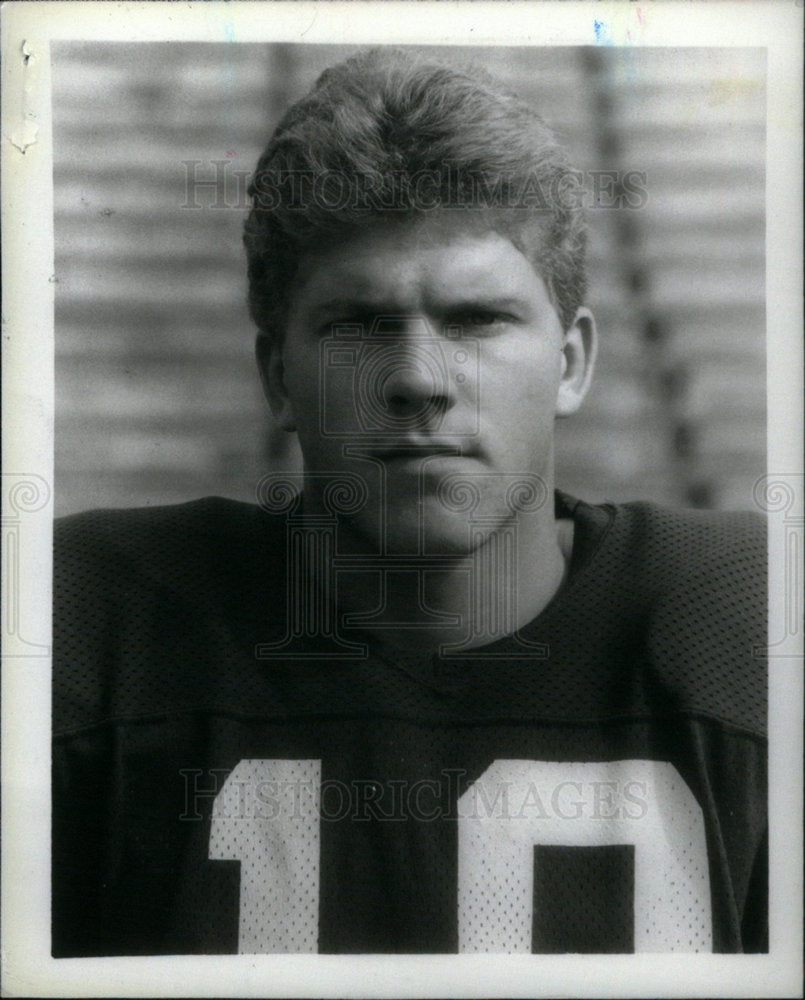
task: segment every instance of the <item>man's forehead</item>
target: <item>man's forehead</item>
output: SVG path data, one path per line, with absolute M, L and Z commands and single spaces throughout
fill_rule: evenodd
M 541 282 L 531 263 L 507 233 L 494 226 L 494 219 L 456 218 L 425 219 L 412 222 L 377 222 L 340 242 L 304 256 L 300 264 L 296 292 L 317 307 L 332 306 L 344 301 L 383 306 L 386 296 L 425 289 L 440 295 L 475 291 L 481 294 L 502 294 L 508 286 L 518 284 L 522 290 L 529 281 Z

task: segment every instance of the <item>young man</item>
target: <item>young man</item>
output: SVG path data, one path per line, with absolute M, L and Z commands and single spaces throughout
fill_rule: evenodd
M 766 948 L 764 671 L 764 533 L 750 516 L 671 512 L 645 504 L 591 506 L 554 490 L 553 424 L 582 404 L 597 348 L 593 317 L 583 305 L 584 224 L 573 171 L 540 118 L 495 82 L 396 52 L 372 51 L 329 70 L 280 123 L 257 167 L 245 240 L 261 374 L 275 417 L 301 440 L 305 474 L 266 477 L 258 507 L 213 498 L 169 509 L 85 513 L 60 524 L 56 553 L 53 946 L 55 956 L 204 952 L 523 952 L 756 951 Z

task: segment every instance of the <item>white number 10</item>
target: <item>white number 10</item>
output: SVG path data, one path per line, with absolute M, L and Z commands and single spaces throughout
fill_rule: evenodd
M 467 789 L 458 801 L 458 952 L 531 952 L 534 911 L 534 847 L 540 845 L 585 847 L 628 844 L 634 846 L 634 948 L 636 952 L 712 951 L 712 935 L 709 876 L 703 814 L 688 786 L 670 763 L 645 760 L 575 763 L 498 759 Z M 317 952 L 318 926 L 321 762 L 317 760 L 242 760 L 230 774 L 213 805 L 209 858 L 241 861 L 239 948 L 240 953 Z M 641 789 L 640 809 L 614 807 L 612 797 L 628 787 Z M 590 809 L 583 795 L 590 788 L 607 790 L 606 808 Z M 578 792 L 575 809 L 558 808 L 562 790 Z

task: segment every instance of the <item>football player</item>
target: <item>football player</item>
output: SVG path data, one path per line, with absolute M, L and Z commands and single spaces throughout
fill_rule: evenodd
M 53 862 L 53 953 L 57 956 L 237 952 L 736 952 L 766 949 L 766 818 L 764 705 L 765 535 L 753 515 L 670 511 L 647 503 L 593 505 L 556 490 L 553 426 L 581 406 L 594 368 L 597 328 L 584 302 L 584 218 L 576 172 L 535 110 L 493 80 L 393 50 L 371 50 L 328 70 L 279 123 L 256 168 L 245 240 L 260 373 L 277 423 L 300 438 L 304 470 L 267 475 L 254 505 L 214 498 L 159 509 L 88 512 L 60 522 L 56 546 Z

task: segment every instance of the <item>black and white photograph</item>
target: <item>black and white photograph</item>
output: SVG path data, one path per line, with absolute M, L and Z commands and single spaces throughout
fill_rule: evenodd
M 779 26 L 803 20 L 778 3 L 767 34 L 657 31 L 663 4 L 488 4 L 457 4 L 189 4 L 186 34 L 168 22 L 178 3 L 16 5 L 75 9 L 100 30 L 52 28 L 46 51 L 30 31 L 11 53 L 23 88 L 4 87 L 4 179 L 28 157 L 49 154 L 46 243 L 30 273 L 44 274 L 51 327 L 26 360 L 8 344 L 15 439 L 32 427 L 28 458 L 4 464 L 4 584 L 11 707 L 40 698 L 30 806 L 46 804 L 39 845 L 4 858 L 4 921 L 17 941 L 8 880 L 27 871 L 39 886 L 28 901 L 50 983 L 90 995 L 148 995 L 164 970 L 168 994 L 286 996 L 791 995 L 801 934 L 801 850 L 790 837 L 802 814 L 796 674 L 800 646 L 802 466 L 786 443 L 800 433 L 801 310 L 780 330 L 793 285 L 779 262 L 789 234 L 781 185 L 797 174 L 776 146 L 786 127 L 801 143 L 801 81 L 785 80 Z M 14 281 L 24 282 L 25 219 L 7 206 Z M 383 9 L 424 21 L 420 31 L 373 28 Z M 46 95 L 47 129 L 24 76 L 30 66 Z M 799 125 L 781 115 L 781 78 L 799 103 Z M 561 39 L 551 36 L 551 13 L 562 6 Z M 14 285 L 9 330 L 20 321 Z M 40 611 L 30 614 L 26 571 Z

